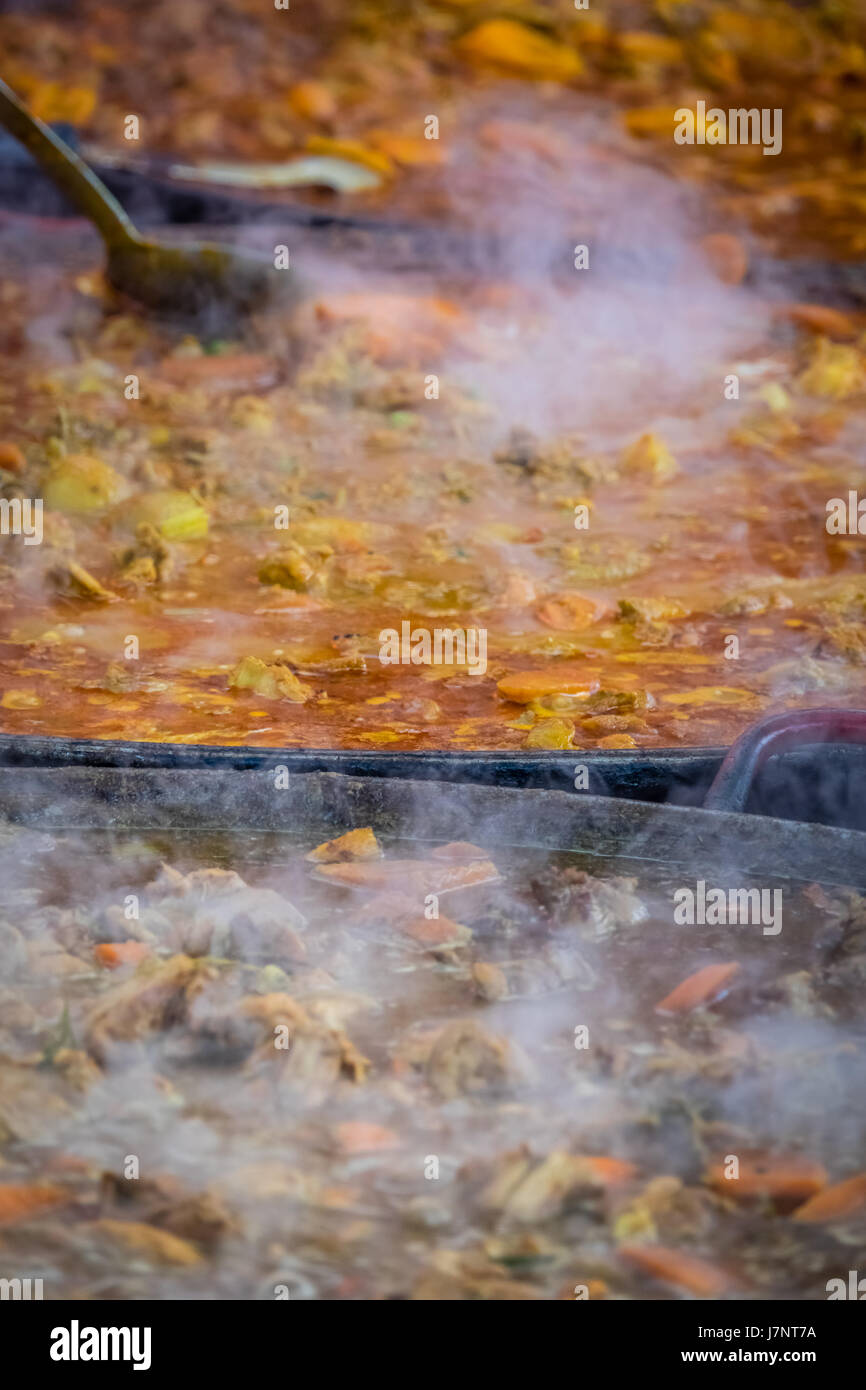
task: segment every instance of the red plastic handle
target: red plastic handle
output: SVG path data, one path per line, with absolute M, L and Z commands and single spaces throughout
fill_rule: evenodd
M 763 720 L 751 728 L 734 743 L 725 758 L 707 794 L 704 805 L 708 809 L 730 811 L 744 811 L 757 772 L 770 756 L 797 747 L 827 743 L 866 744 L 866 710 L 820 708 L 792 711 Z

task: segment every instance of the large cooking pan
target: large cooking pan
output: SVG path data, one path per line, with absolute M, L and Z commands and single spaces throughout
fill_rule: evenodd
M 66 766 L 216 769 L 258 769 L 280 762 L 295 774 L 320 771 L 356 776 L 390 777 L 569 791 L 683 805 L 701 805 L 726 755 L 722 747 L 576 751 L 572 753 L 509 751 L 409 752 L 223 747 L 0 735 L 0 766 Z M 787 738 L 784 750 L 755 769 L 747 809 L 808 820 L 866 827 L 866 813 L 849 789 L 866 769 L 866 750 L 850 746 L 861 739 L 816 730 L 814 721 L 796 742 Z M 260 200 L 257 214 L 263 218 L 276 213 L 305 229 L 308 237 L 330 236 L 362 259 L 365 248 L 377 261 L 397 265 L 429 257 L 433 249 L 450 259 L 456 245 L 463 266 L 482 252 L 486 261 L 492 251 L 465 234 L 444 229 L 373 221 L 283 202 L 272 207 Z M 238 220 L 242 203 L 235 195 L 209 190 L 179 190 L 175 185 L 130 173 L 128 195 L 136 189 L 156 220 Z M 36 176 L 32 170 L 10 168 L 29 187 Z M 746 809 L 747 801 L 741 790 L 729 809 Z M 0 176 L 10 152 L 0 147 Z M 713 806 L 725 808 L 718 791 Z
M 486 785 L 580 793 L 583 801 L 601 796 L 685 806 L 703 806 L 712 811 L 744 811 L 782 818 L 866 830 L 866 809 L 861 789 L 866 766 L 866 711 L 820 709 L 787 712 L 756 723 L 730 749 L 582 750 L 567 754 L 548 752 L 381 752 L 212 746 L 28 737 L 0 735 L 0 767 L 182 770 L 206 772 L 266 772 L 279 764 L 293 774 L 321 772 L 350 776 Z M 586 786 L 578 774 L 586 768 Z

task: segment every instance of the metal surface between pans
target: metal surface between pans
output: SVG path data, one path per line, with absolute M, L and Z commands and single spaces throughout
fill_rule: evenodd
M 43 829 L 108 829 L 119 832 L 149 829 L 261 830 L 334 836 L 349 828 L 368 825 L 383 835 L 430 840 L 477 839 L 492 850 L 497 846 L 567 850 L 682 867 L 700 876 L 733 871 L 740 877 L 765 875 L 805 882 L 866 886 L 866 833 L 723 812 L 530 789 L 435 784 L 390 778 L 350 778 L 331 773 L 289 774 L 279 786 L 272 768 L 246 771 L 91 768 L 34 769 L 0 777 L 0 811 L 14 821 Z

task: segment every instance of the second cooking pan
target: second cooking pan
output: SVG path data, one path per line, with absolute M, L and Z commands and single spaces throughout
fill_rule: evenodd
M 28 1182 L 63 1205 L 4 1231 L 4 1246 L 22 1256 L 53 1297 L 271 1299 L 278 1284 L 294 1299 L 571 1299 L 579 1282 L 592 1298 L 825 1299 L 830 1280 L 848 1276 L 863 1146 L 863 1039 L 856 999 L 858 889 L 866 885 L 866 834 L 727 813 L 539 791 L 307 773 L 275 782 L 272 770 L 60 767 L 0 775 L 0 875 L 8 907 L 34 946 L 65 946 L 60 984 L 22 972 L 14 1005 L 35 997 L 60 1036 L 41 1063 L 3 1060 L 0 1107 L 18 1138 L 4 1150 L 10 1182 Z M 419 872 L 446 894 L 439 923 L 464 935 L 456 954 L 429 956 L 387 918 L 395 896 L 367 891 L 389 867 L 391 887 L 418 893 Z M 761 904 L 759 917 L 677 921 L 673 903 L 710 886 Z M 311 847 L 351 830 L 378 837 L 385 858 L 310 866 Z M 150 936 L 151 956 L 121 977 L 94 970 L 87 953 L 96 932 L 100 959 L 137 946 L 132 927 Z M 140 1184 L 117 1170 L 128 1151 L 144 1154 Z M 817 1189 L 818 1219 L 791 1216 Z M 191 921 L 204 926 L 212 954 L 187 935 Z M 274 934 L 276 905 L 299 929 Z M 733 1152 L 743 1195 L 720 1164 Z M 152 1247 L 187 1255 L 154 1265 Z M 271 960 L 287 938 L 295 957 Z M 847 1012 L 828 1014 L 841 991 Z

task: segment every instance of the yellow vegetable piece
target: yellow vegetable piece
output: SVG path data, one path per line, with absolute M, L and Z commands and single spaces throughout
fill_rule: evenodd
M 665 481 L 677 472 L 676 460 L 664 442 L 657 436 L 651 433 L 646 433 L 625 450 L 621 458 L 622 467 L 629 472 L 649 472 L 655 481 Z
M 633 597 L 619 600 L 619 616 L 626 621 L 664 621 L 688 616 L 690 610 L 676 598 Z
M 166 540 L 182 541 L 202 538 L 208 534 L 208 513 L 192 494 L 181 490 L 165 489 L 145 494 L 136 501 L 132 511 L 136 523 L 146 522 L 154 526 Z
M 22 709 L 39 707 L 42 703 L 42 699 L 32 691 L 26 690 L 11 690 L 4 693 L 0 699 L 0 703 L 4 708 L 15 709 Z
M 765 65 L 770 57 L 776 63 L 801 57 L 808 51 L 809 41 L 800 27 L 778 17 L 743 14 L 731 7 L 718 9 L 712 16 L 710 27 L 713 33 L 723 39 L 727 46 L 737 54 L 748 55 Z
M 31 89 L 26 93 L 32 113 L 46 123 L 67 122 L 74 125 L 84 125 L 89 121 L 96 107 L 97 92 L 89 87 L 68 85 L 64 82 L 41 81 L 26 85 Z
M 335 516 L 313 518 L 293 524 L 291 530 L 292 539 L 302 546 L 332 546 L 336 551 L 355 552 L 360 553 L 368 549 L 375 536 L 383 534 L 383 529 L 371 523 L 355 519 Z
M 528 78 L 567 82 L 579 75 L 582 70 L 582 61 L 574 50 L 530 27 L 512 19 L 500 18 L 485 21 L 461 37 L 456 44 L 461 54 L 473 61 L 496 66 Z
M 237 427 L 259 433 L 267 433 L 272 429 L 274 422 L 273 408 L 267 399 L 251 395 L 239 396 L 233 403 L 230 412 L 230 422 Z
M 553 718 L 543 720 L 536 724 L 529 732 L 524 745 L 528 748 L 545 749 L 573 749 L 574 726 L 570 721 Z
M 849 397 L 864 388 L 864 375 L 862 358 L 854 347 L 832 343 L 827 338 L 820 338 L 811 362 L 798 379 L 798 386 L 812 396 L 841 400 Z
M 623 119 L 629 133 L 634 137 L 660 136 L 672 139 L 675 125 L 673 104 L 668 106 L 636 108 L 626 112 Z
M 122 480 L 112 467 L 94 456 L 81 454 L 71 455 L 57 461 L 52 467 L 43 485 L 42 494 L 46 508 L 75 513 L 86 513 L 103 509 L 112 503 L 120 492 Z
M 289 93 L 289 105 L 296 114 L 313 121 L 328 122 L 335 118 L 337 111 L 337 105 L 334 96 L 324 84 L 311 80 L 297 83 Z
M 661 651 L 636 651 L 617 653 L 614 658 L 618 662 L 630 665 L 638 664 L 664 666 L 703 666 L 715 664 L 715 657 L 684 649 Z
M 311 153 L 343 159 L 360 164 L 386 177 L 394 174 L 394 164 L 386 154 L 360 141 L 324 136 L 310 136 L 306 143 L 306 149 Z
M 254 657 L 244 657 L 229 675 L 229 689 L 249 689 L 261 697 L 277 699 L 283 698 L 295 703 L 304 703 L 312 693 L 310 688 L 302 683 L 289 668 L 278 665 L 268 666 L 264 661 Z
M 678 64 L 684 58 L 683 45 L 678 39 L 648 32 L 632 31 L 619 35 L 618 46 L 634 62 L 664 65 Z
M 740 688 L 717 686 L 707 686 L 672 694 L 666 694 L 662 696 L 665 701 L 677 705 L 732 704 L 755 702 L 758 697 L 752 692 Z
M 420 166 L 439 165 L 445 162 L 446 156 L 440 141 L 416 136 L 409 136 L 383 130 L 369 132 L 368 139 L 377 149 L 396 164 L 408 166 Z
M 101 602 L 113 601 L 117 596 L 111 591 L 102 586 L 96 578 L 82 566 L 73 560 L 69 560 L 66 564 L 65 578 L 73 592 L 81 596 Z
M 260 583 L 268 585 L 275 585 L 298 592 L 305 592 L 314 578 L 316 572 L 314 567 L 299 548 L 292 548 L 269 558 L 260 568 L 257 576 Z
M 771 382 L 763 386 L 756 394 L 758 399 L 769 408 L 771 412 L 782 414 L 790 410 L 792 403 L 788 394 L 778 382 Z

